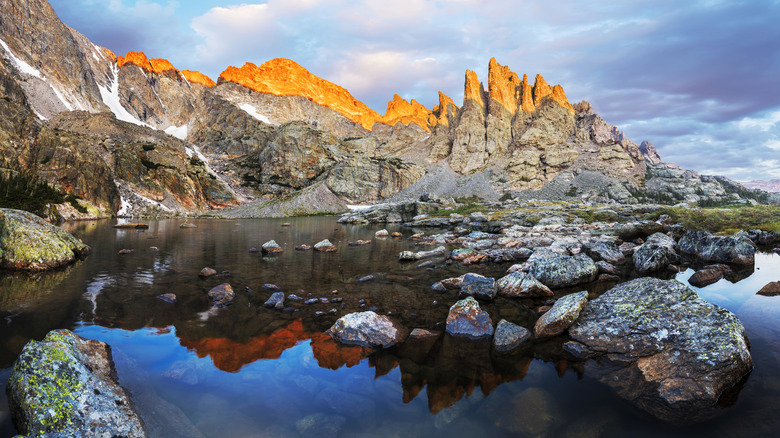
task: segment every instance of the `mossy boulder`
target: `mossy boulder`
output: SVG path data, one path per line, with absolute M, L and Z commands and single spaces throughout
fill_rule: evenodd
M 102 342 L 83 338 L 67 330 L 53 330 L 40 342 L 32 340 L 26 344 L 16 361 L 6 389 L 13 420 L 19 432 L 28 436 L 57 437 L 67 437 L 122 436 L 127 438 L 146 437 L 143 424 L 128 394 L 118 383 L 110 347 Z
M 66 231 L 50 224 L 34 214 L 20 210 L 6 209 L 0 209 L 0 268 L 15 270 L 40 271 L 57 268 L 71 263 L 87 254 L 89 247 Z
M 682 424 L 706 420 L 724 411 L 724 407 L 735 401 L 743 380 L 754 367 L 744 326 L 734 314 L 702 299 L 692 289 L 676 280 L 662 280 L 654 278 L 639 278 L 616 286 L 596 299 L 588 302 L 577 320 L 569 329 L 569 335 L 601 358 L 588 367 L 586 372 L 614 389 L 619 395 L 658 417 L 674 424 Z

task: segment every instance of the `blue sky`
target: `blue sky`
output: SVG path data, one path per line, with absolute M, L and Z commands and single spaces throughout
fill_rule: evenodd
M 405 0 L 273 0 L 262 2 L 187 0 L 49 0 L 62 21 L 121 56 L 129 50 L 143 51 L 150 57 L 168 58 L 177 68 L 199 70 L 215 79 L 229 65 L 240 66 L 247 61 L 259 64 L 276 57 L 291 58 L 315 74 L 345 87 L 355 96 L 382 114 L 394 92 L 432 107 L 440 90 L 462 102 L 465 69 L 476 70 L 481 80 L 486 81 L 488 60 L 492 57 L 521 75 L 541 73 L 550 84 L 561 83 L 572 103 L 587 99 L 605 120 L 616 125 L 637 143 L 647 139 L 655 144 L 664 159 L 703 173 L 724 175 L 740 180 L 780 178 L 780 20 L 780 1 L 760 0 L 745 2 L 710 0 L 559 1 Z

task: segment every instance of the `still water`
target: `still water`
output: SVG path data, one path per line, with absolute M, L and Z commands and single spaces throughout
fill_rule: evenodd
M 333 216 L 276 220 L 196 220 L 197 228 L 179 228 L 180 220 L 152 221 L 147 231 L 113 229 L 110 222 L 66 223 L 66 228 L 93 248 L 88 258 L 64 270 L 35 276 L 0 274 L 0 438 L 16 434 L 10 418 L 4 387 L 15 359 L 28 339 L 41 339 L 50 329 L 65 328 L 112 345 L 121 384 L 129 389 L 153 437 L 318 437 L 635 436 L 780 436 L 780 375 L 776 371 L 780 350 L 780 299 L 754 295 L 767 282 L 780 280 L 780 255 L 759 254 L 753 273 L 735 283 L 724 280 L 698 291 L 703 298 L 731 310 L 744 322 L 750 337 L 755 368 L 734 404 L 718 419 L 684 428 L 671 427 L 618 398 L 609 389 L 584 375 L 584 364 L 568 362 L 559 348 L 564 338 L 538 343 L 519 355 L 497 356 L 486 343 L 462 341 L 445 336 L 382 351 L 340 346 L 323 334 L 341 314 L 370 309 L 390 315 L 407 327 L 443 332 L 448 309 L 456 300 L 454 293 L 440 294 L 429 289 L 435 281 L 469 272 L 499 277 L 510 265 L 466 266 L 440 264 L 424 267 L 396 260 L 400 250 L 422 250 L 406 237 L 413 231 L 399 229 L 405 238 L 372 239 L 377 227 L 337 224 Z M 532 328 L 539 302 L 501 299 L 482 306 L 496 322 L 502 318 Z M 206 294 L 209 289 L 227 281 L 239 295 L 233 305 L 215 310 Z M 287 301 L 286 311 L 266 309 L 262 305 L 272 292 L 262 285 L 277 284 L 287 295 L 296 294 L 303 300 Z M 327 237 L 339 250 L 328 254 L 293 250 L 302 243 L 311 245 Z M 274 238 L 286 251 L 272 259 L 249 251 Z M 199 279 L 198 274 L 206 265 L 224 274 L 215 278 Z M 179 302 L 171 304 L 157 298 L 161 293 L 176 293 Z M 374 240 L 369 246 L 347 246 L 358 239 Z M 595 284 L 588 287 L 592 299 L 604 289 Z M 690 269 L 677 277 L 684 282 L 694 272 Z M 304 304 L 310 298 L 323 298 L 318 304 Z M 126 255 L 117 255 L 120 249 L 134 250 Z

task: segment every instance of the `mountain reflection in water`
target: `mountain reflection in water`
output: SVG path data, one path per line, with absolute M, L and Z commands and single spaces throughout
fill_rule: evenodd
M 432 268 L 397 262 L 400 250 L 421 250 L 409 239 L 373 239 L 378 228 L 337 224 L 331 217 L 274 220 L 197 220 L 198 229 L 180 229 L 177 221 L 153 221 L 146 232 L 112 229 L 110 223 L 73 223 L 66 226 L 93 248 L 90 257 L 65 270 L 31 276 L 0 274 L 0 380 L 6 381 L 13 362 L 28 339 L 41 339 L 49 330 L 65 327 L 112 345 L 121 383 L 131 390 L 153 436 L 448 436 L 615 436 L 767 436 L 780 432 L 780 379 L 774 370 L 780 357 L 780 299 L 754 295 L 766 282 L 779 280 L 780 256 L 760 254 L 756 266 L 698 291 L 702 297 L 737 313 L 747 328 L 756 369 L 722 417 L 683 429 L 672 427 L 625 402 L 587 373 L 587 363 L 568 360 L 562 351 L 563 337 L 537 342 L 513 354 L 497 354 L 487 341 L 472 341 L 444 335 L 444 321 L 456 294 L 433 292 L 429 286 L 439 280 L 472 272 L 499 278 L 510 265 L 449 265 L 437 261 Z M 370 309 L 390 316 L 409 329 L 422 328 L 437 333 L 437 337 L 415 338 L 383 351 L 338 344 L 324 332 L 343 314 Z M 537 301 L 499 298 L 494 302 L 481 304 L 495 323 L 502 318 L 529 328 L 536 319 Z M 227 281 L 238 294 L 234 305 L 214 310 L 207 290 Z M 286 300 L 287 312 L 262 307 L 272 292 L 263 288 L 264 283 L 277 284 L 286 293 L 301 296 L 301 300 Z M 328 239 L 339 248 L 332 254 L 293 251 L 294 246 Z M 286 249 L 281 256 L 264 258 L 248 250 L 273 239 Z M 0 436 L 14 435 L 4 391 L 0 392 Z M 202 280 L 197 275 L 207 265 L 223 275 Z M 592 298 L 614 285 L 586 284 Z M 162 293 L 176 293 L 178 302 L 172 305 L 157 298 Z M 373 240 L 371 245 L 351 247 L 348 241 Z M 556 298 L 581 289 L 556 290 Z M 685 283 L 692 269 L 677 275 Z M 315 304 L 303 304 L 309 298 L 326 299 Z M 118 256 L 119 249 L 133 249 L 128 255 Z M 409 234 L 416 230 L 388 229 Z M 373 280 L 357 281 L 372 274 Z

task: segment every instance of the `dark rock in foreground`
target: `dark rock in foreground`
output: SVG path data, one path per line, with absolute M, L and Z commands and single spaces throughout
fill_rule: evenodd
M 494 330 L 491 319 L 488 313 L 482 310 L 476 300 L 470 296 L 455 303 L 450 309 L 446 323 L 446 330 L 450 335 L 457 336 L 465 336 L 474 339 L 492 336 Z
M 497 325 L 493 341 L 493 346 L 496 351 L 503 352 L 508 352 L 515 349 L 520 346 L 531 338 L 531 332 L 525 328 L 502 319 Z
M 668 265 L 677 261 L 678 257 L 674 249 L 675 241 L 670 237 L 661 233 L 656 233 L 648 237 L 647 242 L 641 245 L 633 254 L 633 259 L 636 270 L 640 273 L 645 273 L 659 271 L 666 268 Z
M 731 237 L 723 236 L 714 236 L 708 232 L 700 231 L 687 231 L 680 239 L 677 245 L 678 250 L 684 254 L 693 255 L 705 261 L 710 261 L 719 263 L 738 264 L 750 264 L 754 263 L 755 255 L 755 249 L 754 245 L 750 239 L 742 233 L 737 233 L 737 235 Z
M 497 292 L 495 279 L 472 273 L 468 273 L 464 275 L 459 294 L 459 298 L 463 298 L 467 296 L 473 297 L 479 300 L 488 301 L 494 301 Z
M 85 339 L 67 330 L 56 330 L 48 333 L 41 342 L 29 341 L 14 365 L 14 370 L 9 379 L 7 390 L 14 423 L 21 433 L 29 436 L 76 437 L 111 437 L 120 436 L 131 438 L 147 436 L 142 422 L 128 393 L 118 384 L 110 347 L 102 342 Z
M 537 338 L 557 336 L 565 331 L 578 317 L 582 308 L 586 305 L 588 295 L 587 291 L 584 291 L 567 295 L 557 300 L 550 310 L 545 313 L 536 323 L 534 329 L 534 333 Z
M 56 268 L 67 265 L 84 256 L 89 252 L 89 247 L 66 231 L 60 228 L 53 226 L 34 214 L 19 210 L 7 209 L 0 209 L 0 268 L 15 270 L 42 271 Z
M 757 294 L 765 296 L 773 296 L 780 295 L 780 281 L 775 281 L 769 283 L 760 289 Z
M 394 324 L 387 316 L 379 315 L 372 311 L 352 313 L 341 317 L 329 330 L 332 337 L 341 342 L 347 344 L 358 345 L 366 347 L 379 347 L 388 348 L 402 341 L 404 337 L 403 331 Z
M 597 363 L 590 362 L 586 371 L 614 389 L 618 394 L 661 419 L 678 424 L 700 421 L 717 415 L 720 397 L 731 390 L 752 370 L 753 364 L 744 327 L 735 315 L 702 299 L 691 289 L 675 280 L 666 281 L 653 278 L 640 278 L 617 286 L 586 305 L 579 318 L 569 330 L 570 336 L 583 344 L 595 353 L 606 355 Z
M 214 306 L 219 307 L 225 307 L 230 304 L 232 304 L 235 299 L 235 293 L 232 288 L 230 284 L 224 283 L 213 288 L 208 292 L 208 296 L 214 301 Z
M 535 278 L 545 285 L 551 288 L 558 288 L 576 285 L 593 281 L 596 277 L 598 270 L 593 260 L 585 254 L 579 254 L 572 256 L 560 254 L 542 253 L 536 253 L 529 259 L 529 263 L 532 263 L 530 271 Z

